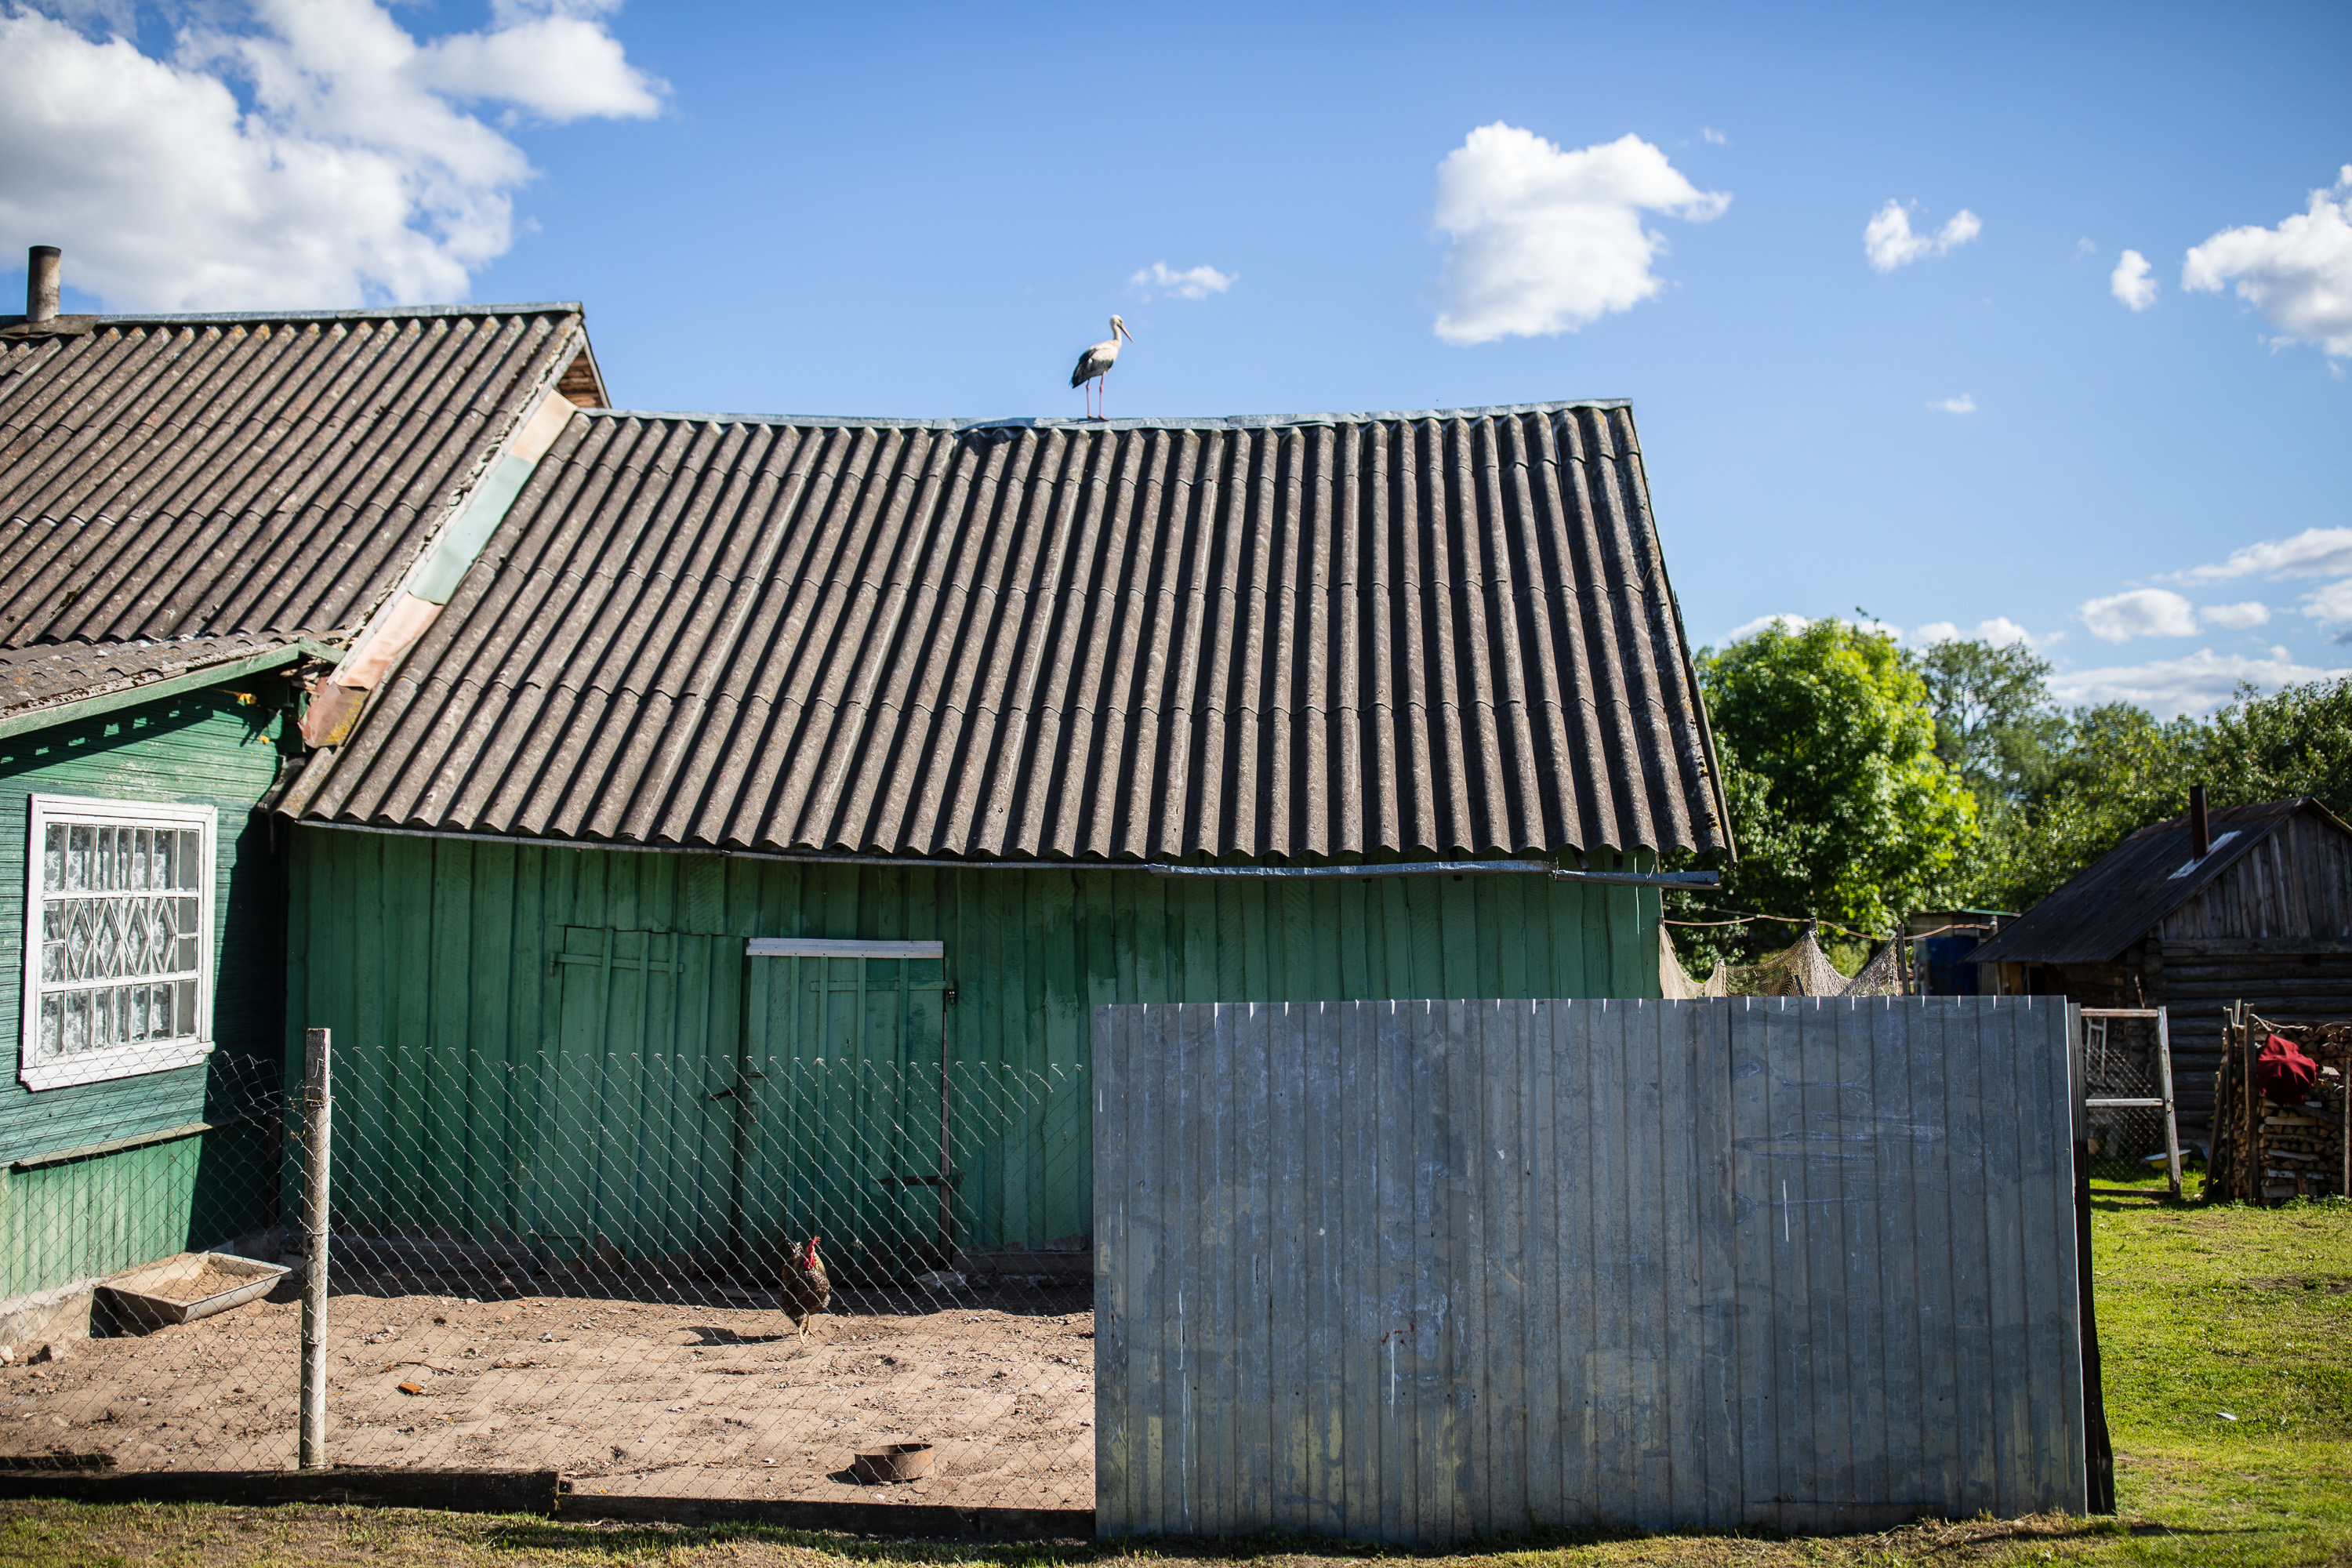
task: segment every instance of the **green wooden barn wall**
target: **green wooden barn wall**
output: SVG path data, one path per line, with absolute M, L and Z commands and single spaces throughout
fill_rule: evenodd
M 0 1083 L 0 1301 L 230 1238 L 260 1224 L 274 1185 L 264 1165 L 265 1130 L 243 1120 L 190 1138 L 18 1170 L 16 1162 L 216 1120 L 226 1122 L 251 1110 L 249 1086 L 275 1071 L 283 1028 L 283 878 L 268 823 L 253 811 L 278 773 L 278 712 L 217 690 L 191 693 L 0 740 L 0 1005 L 10 1070 Z M 21 1043 L 28 795 L 38 794 L 210 804 L 219 811 L 215 916 L 214 1058 L 202 1066 L 36 1092 L 26 1089 L 14 1071 Z
M 481 1241 L 570 1236 L 591 1225 L 624 1253 L 709 1256 L 732 1246 L 770 1256 L 792 1215 L 750 1216 L 750 1235 L 727 1234 L 732 1116 L 752 1113 L 728 1098 L 768 973 L 742 955 L 746 936 L 936 938 L 945 942 L 945 974 L 909 967 L 909 984 L 954 987 L 944 1014 L 955 1073 L 1017 1105 L 995 1118 L 992 1147 L 958 1154 L 957 1237 L 964 1246 L 1038 1245 L 1085 1233 L 1090 1217 L 1089 1009 L 1104 1002 L 1339 1000 L 1418 997 L 1657 996 L 1657 891 L 1495 876 L 1319 881 L 1157 878 L 1137 869 L 982 870 L 811 866 L 707 856 L 586 850 L 300 826 L 290 843 L 289 1064 L 307 1026 L 334 1029 L 339 1224 Z M 583 1028 L 628 1036 L 625 1086 L 589 1084 L 556 1045 Z M 762 1058 L 751 1097 L 776 1102 L 799 1067 Z M 585 1184 L 630 1183 L 595 1222 L 578 1216 Z M 919 1078 L 936 1100 L 936 1037 Z M 896 966 L 878 967 L 877 989 L 897 984 Z

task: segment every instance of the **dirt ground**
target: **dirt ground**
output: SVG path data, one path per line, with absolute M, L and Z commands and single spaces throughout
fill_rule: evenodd
M 414 1293 L 375 1280 L 331 1301 L 329 1449 L 338 1465 L 563 1469 L 577 1494 L 714 1496 L 1028 1507 L 1093 1506 L 1093 1318 L 1084 1288 L 971 1293 L 945 1303 L 840 1293 L 803 1344 L 773 1307 L 740 1291 L 703 1291 L 699 1300 L 650 1304 L 606 1296 L 523 1294 L 494 1299 Z M 290 1467 L 294 1462 L 300 1305 L 266 1300 L 141 1337 L 70 1342 L 61 1363 L 0 1367 L 0 1454 L 108 1453 L 121 1468 L 235 1469 Z M 907 1441 L 938 1445 L 933 1477 L 889 1488 L 859 1485 L 847 1471 L 856 1451 Z

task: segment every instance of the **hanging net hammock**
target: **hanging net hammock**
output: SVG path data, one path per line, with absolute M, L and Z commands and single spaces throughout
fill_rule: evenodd
M 1902 966 L 1902 943 L 1891 940 L 1881 946 L 1877 953 L 1843 987 L 1840 994 L 1847 996 L 1887 996 L 1906 994 L 1906 984 Z
M 1719 961 L 1706 981 L 1695 980 L 1682 966 L 1668 929 L 1662 921 L 1659 929 L 1661 988 L 1665 1000 L 1727 996 L 1727 970 Z
M 1899 942 L 1886 942 L 1850 981 L 1826 958 L 1811 929 L 1804 931 L 1792 945 L 1752 965 L 1727 965 L 1718 961 L 1705 980 L 1695 979 L 1683 966 L 1665 924 L 1659 927 L 1661 990 L 1666 1000 L 1732 995 L 1817 997 L 1896 995 L 1906 994 Z

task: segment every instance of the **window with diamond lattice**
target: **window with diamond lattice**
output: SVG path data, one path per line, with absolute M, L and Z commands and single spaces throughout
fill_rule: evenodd
M 215 816 L 211 807 L 35 795 L 29 805 L 21 1081 L 34 1090 L 163 1070 L 200 1061 L 209 1051 Z

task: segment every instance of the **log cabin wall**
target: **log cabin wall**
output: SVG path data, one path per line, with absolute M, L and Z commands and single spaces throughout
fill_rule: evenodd
M 2179 1115 L 2184 1123 L 2207 1123 L 2223 1047 L 2223 1012 L 2241 999 L 2266 1017 L 2303 1021 L 2352 1018 L 2352 839 L 2320 813 L 2308 809 L 2296 813 L 2200 893 L 2166 918 L 2138 948 L 2149 1004 L 2168 1005 Z

